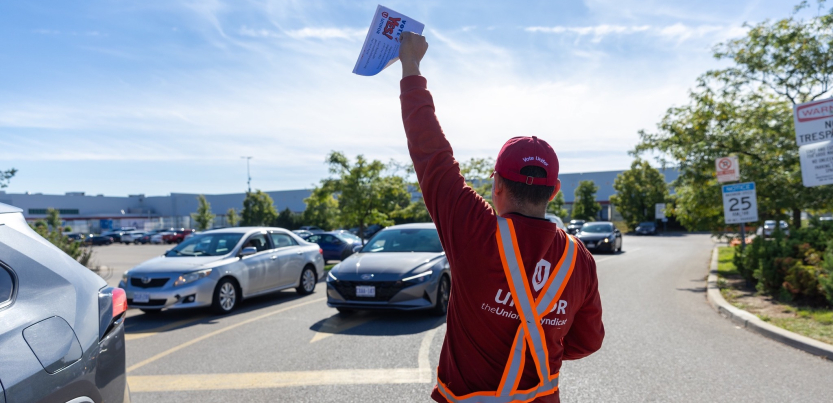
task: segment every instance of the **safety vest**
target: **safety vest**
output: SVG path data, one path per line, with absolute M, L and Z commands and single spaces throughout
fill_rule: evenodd
M 498 217 L 496 238 L 502 264 L 521 323 L 518 328 L 500 383 L 496 391 L 487 391 L 475 392 L 462 396 L 455 396 L 438 377 L 438 390 L 449 402 L 470 403 L 496 403 L 527 402 L 554 393 L 558 390 L 559 373 L 550 374 L 549 357 L 545 333 L 541 323 L 542 318 L 551 311 L 561 295 L 572 273 L 576 258 L 575 240 L 567 234 L 565 252 L 556 266 L 557 270 L 546 282 L 537 298 L 534 298 L 524 269 L 512 220 Z M 526 348 L 529 348 L 540 380 L 539 385 L 527 390 L 517 390 L 523 371 Z

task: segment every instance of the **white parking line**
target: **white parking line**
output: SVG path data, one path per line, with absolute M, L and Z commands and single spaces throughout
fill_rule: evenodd
M 368 369 L 346 369 L 311 371 L 263 372 L 253 373 L 203 374 L 128 376 L 128 382 L 132 393 L 151 392 L 258 389 L 306 386 L 376 384 L 429 384 L 434 382 L 429 359 L 430 347 L 440 326 L 437 326 L 425 332 L 418 353 L 418 368 Z

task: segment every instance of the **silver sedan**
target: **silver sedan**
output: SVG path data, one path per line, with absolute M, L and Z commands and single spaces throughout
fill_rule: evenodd
M 289 231 L 279 228 L 257 227 L 240 227 L 207 231 L 187 239 L 164 255 L 147 261 L 126 272 L 119 286 L 125 289 L 129 307 L 138 308 L 147 313 L 155 313 L 163 309 L 180 309 L 210 307 L 216 312 L 222 314 L 232 311 L 242 299 L 294 287 L 299 294 L 305 295 L 313 292 L 317 282 L 324 274 L 324 262 L 321 250 L 318 245 L 307 242 Z

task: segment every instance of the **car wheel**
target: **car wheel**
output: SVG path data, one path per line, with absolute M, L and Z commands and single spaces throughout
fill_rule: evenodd
M 437 316 L 443 316 L 447 314 L 448 305 L 450 297 L 450 286 L 451 288 L 450 280 L 447 276 L 443 275 L 440 279 L 437 292 L 437 300 L 435 306 L 432 311 L 433 314 Z
M 156 315 L 160 313 L 161 313 L 162 310 L 160 309 L 140 309 L 142 312 L 148 315 Z
M 349 315 L 355 313 L 355 310 L 350 308 L 346 308 L 338 307 L 336 308 L 339 313 L 340 314 L 345 315 Z
M 229 278 L 223 278 L 217 285 L 214 291 L 212 303 L 212 310 L 218 314 L 226 314 L 232 311 L 236 306 L 240 298 L 240 294 L 234 282 Z
M 314 291 L 316 284 L 316 276 L 313 270 L 310 266 L 306 266 L 301 274 L 299 285 L 296 290 L 299 295 L 306 295 L 310 294 Z

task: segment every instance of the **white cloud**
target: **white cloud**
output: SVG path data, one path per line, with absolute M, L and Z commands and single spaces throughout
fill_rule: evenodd
M 367 30 L 347 28 L 318 28 L 306 27 L 301 29 L 285 31 L 290 38 L 301 39 L 320 39 L 324 40 L 329 39 L 344 39 L 353 40 L 365 38 Z
M 256 29 L 248 27 L 244 25 L 238 31 L 239 35 L 249 37 L 260 38 L 277 37 L 279 36 L 276 32 L 265 29 Z
M 592 36 L 594 42 L 600 42 L 604 37 L 627 35 L 642 33 L 653 35 L 682 42 L 693 38 L 716 37 L 723 39 L 744 34 L 746 29 L 738 26 L 708 25 L 689 26 L 681 23 L 665 26 L 636 25 L 632 26 L 603 24 L 592 26 L 560 26 L 544 27 L 540 26 L 526 27 L 525 31 L 534 33 L 557 34 L 572 34 L 580 37 L 587 36 Z

